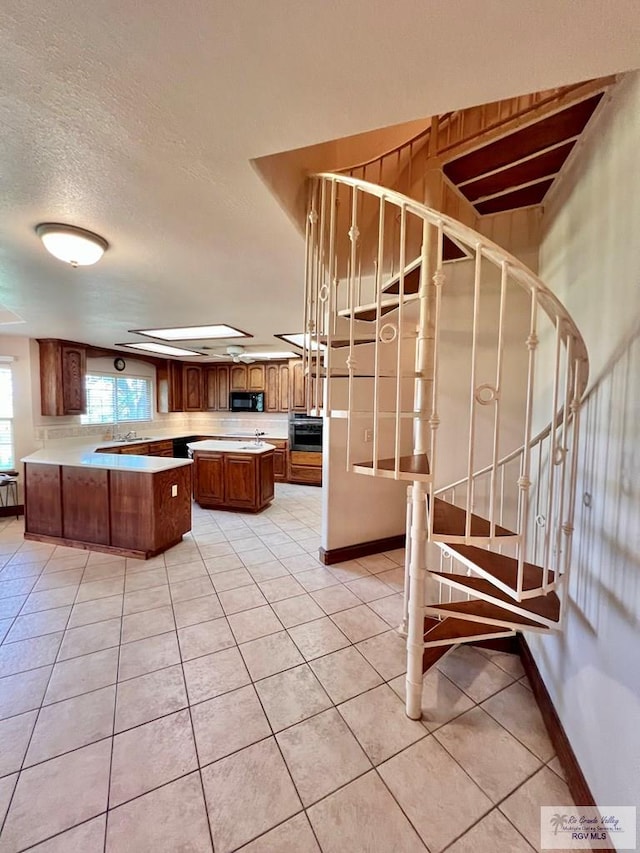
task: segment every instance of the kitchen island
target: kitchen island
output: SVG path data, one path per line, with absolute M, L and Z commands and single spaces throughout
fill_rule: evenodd
M 193 491 L 196 502 L 203 508 L 260 512 L 274 499 L 274 446 L 268 443 L 204 440 L 189 443 L 188 448 L 193 455 L 194 465 Z
M 191 528 L 191 460 L 91 452 L 78 449 L 42 449 L 22 459 L 25 465 L 25 538 L 144 559 L 154 556 L 177 544 Z

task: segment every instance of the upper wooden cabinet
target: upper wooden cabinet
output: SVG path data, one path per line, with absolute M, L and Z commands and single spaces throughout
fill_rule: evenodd
M 86 370 L 86 350 L 83 346 L 53 339 L 42 339 L 38 341 L 40 350 L 41 406 L 41 415 L 71 415 L 84 414 L 86 410 L 86 390 L 85 386 Z
M 183 366 L 181 362 L 167 360 L 156 367 L 157 411 L 163 413 L 184 411 L 183 396 Z
M 185 411 L 202 411 L 204 407 L 203 404 L 203 377 L 202 368 L 198 365 L 183 364 L 183 384 L 184 406 Z
M 304 374 L 304 364 L 302 360 L 289 361 L 289 391 L 290 407 L 292 411 L 303 412 L 307 412 L 307 386 L 310 381 L 310 402 L 311 408 L 315 408 L 317 402 L 320 409 L 323 405 L 323 379 L 313 377 L 310 379 Z M 316 389 L 320 393 L 316 402 Z
M 265 364 L 250 364 L 247 368 L 247 391 L 263 391 L 265 388 Z
M 206 411 L 216 411 L 218 408 L 218 369 L 214 366 L 203 368 L 203 409 Z
M 265 412 L 288 412 L 290 404 L 289 397 L 289 363 L 270 363 L 265 366 Z
M 232 364 L 230 367 L 230 391 L 244 391 L 248 390 L 247 364 Z
M 228 365 L 220 365 L 216 367 L 218 388 L 217 389 L 217 397 L 218 401 L 217 408 L 218 411 L 228 411 L 230 407 L 229 403 L 230 381 L 230 369 Z
M 290 392 L 290 406 L 293 411 L 306 412 L 306 386 L 304 370 L 304 364 L 302 360 L 298 360 L 289 362 Z

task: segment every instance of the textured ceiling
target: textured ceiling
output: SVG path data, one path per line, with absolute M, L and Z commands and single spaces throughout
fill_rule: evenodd
M 73 0 L 4 0 L 0 28 L 0 305 L 26 319 L 24 324 L 0 325 L 0 334 L 62 337 L 105 345 L 136 338 L 128 328 L 225 322 L 253 332 L 253 344 L 279 345 L 272 334 L 298 330 L 301 324 L 303 239 L 250 165 L 255 158 L 460 107 L 640 67 L 640 19 L 636 0 L 540 0 L 536 3 L 470 0 L 397 0 L 393 4 L 376 0 L 260 0 L 133 3 L 111 0 L 96 5 Z M 112 244 L 98 266 L 74 270 L 48 257 L 32 230 L 41 221 L 65 221 L 99 232 Z

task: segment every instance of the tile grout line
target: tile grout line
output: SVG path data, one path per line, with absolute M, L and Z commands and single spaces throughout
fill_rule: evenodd
M 56 664 L 54 659 L 46 685 L 41 698 L 39 707 L 32 710 L 37 710 L 36 716 L 20 765 L 17 778 L 2 821 L 0 823 L 0 837 L 1 837 L 10 814 L 16 792 L 20 782 L 24 768 L 24 764 L 37 726 L 46 696 Z M 56 659 L 64 637 L 63 631 L 56 655 Z M 72 612 L 70 611 L 67 621 L 67 625 Z M 87 554 L 87 564 L 89 559 L 89 554 Z M 84 575 L 84 568 L 81 577 L 81 579 Z M 55 553 L 55 548 L 52 553 Z
M 122 640 L 124 625 L 124 611 L 126 583 L 126 563 L 121 606 L 120 625 L 120 641 L 118 647 L 118 657 L 117 662 L 113 709 L 111 733 L 111 746 L 109 762 L 109 767 L 107 787 L 107 795 L 105 807 L 105 820 L 103 846 L 103 853 L 106 853 L 111 793 L 111 788 L 113 765 L 113 758 L 116 732 L 115 734 L 116 717 L 118 704 L 118 690 L 122 644 Z

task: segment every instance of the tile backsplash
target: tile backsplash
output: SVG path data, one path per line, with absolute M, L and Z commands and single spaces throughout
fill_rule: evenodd
M 171 413 L 173 414 L 155 414 L 153 421 L 133 422 L 114 427 L 110 425 L 82 425 L 79 418 L 65 418 L 62 424 L 58 418 L 41 419 L 50 422 L 37 425 L 34 431 L 36 441 L 45 445 L 67 439 L 110 440 L 114 431 L 121 432 L 135 431 L 140 435 L 160 435 L 167 432 L 180 433 L 251 432 L 257 429 L 276 436 L 286 437 L 288 416 L 284 414 L 235 413 L 227 415 L 223 413 Z

